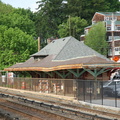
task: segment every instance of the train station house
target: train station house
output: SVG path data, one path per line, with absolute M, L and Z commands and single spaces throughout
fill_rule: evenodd
M 119 67 L 119 63 L 117 63 L 109 59 L 87 46 L 81 41 L 79 41 L 73 37 L 69 36 L 64 38 L 54 40 L 42 49 L 36 53 L 31 55 L 29 59 L 23 63 L 18 63 L 8 68 L 3 69 L 9 72 L 13 72 L 17 75 L 24 75 L 24 77 L 28 77 L 25 75 L 30 74 L 31 78 L 38 79 L 39 85 L 39 91 L 43 93 L 42 89 L 45 83 L 45 87 L 48 93 L 49 92 L 54 92 L 57 90 L 61 91 L 65 94 L 66 93 L 73 93 L 76 89 L 76 80 L 109 80 L 110 78 L 110 71 L 114 68 Z M 55 80 L 54 82 L 51 80 Z M 80 87 L 81 85 L 77 86 Z M 34 81 L 33 84 L 35 84 Z

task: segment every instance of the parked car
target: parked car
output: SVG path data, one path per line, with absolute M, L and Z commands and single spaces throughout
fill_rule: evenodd
M 115 81 L 110 81 L 106 82 L 103 86 L 103 94 L 109 96 L 115 96 L 120 97 L 120 80 L 113 80 Z
M 116 79 L 114 80 L 109 80 L 105 82 L 104 81 L 103 88 L 113 85 L 117 84 L 115 85 L 120 84 L 120 79 Z

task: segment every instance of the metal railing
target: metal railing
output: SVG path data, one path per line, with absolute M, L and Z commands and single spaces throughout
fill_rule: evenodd
M 77 80 L 77 96 L 78 100 L 87 102 L 95 104 L 104 105 L 115 107 L 120 107 L 120 84 L 117 84 L 117 82 L 111 83 L 112 84 L 107 86 L 107 84 L 105 85 L 106 82 L 109 82 L 107 81 L 103 81 L 87 80 Z

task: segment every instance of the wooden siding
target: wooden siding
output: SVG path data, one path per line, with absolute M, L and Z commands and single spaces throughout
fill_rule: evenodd
M 98 14 L 100 13 L 95 13 L 95 14 L 92 20 L 93 21 L 99 22 L 100 21 L 104 21 L 104 15 Z

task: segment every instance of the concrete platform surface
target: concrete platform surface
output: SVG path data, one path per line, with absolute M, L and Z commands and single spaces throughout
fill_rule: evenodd
M 7 94 L 7 93 L 11 93 L 11 94 L 13 93 L 17 95 L 25 97 L 30 96 L 34 98 L 38 98 L 47 100 L 56 102 L 61 103 L 67 104 L 79 107 L 83 107 L 88 108 L 95 110 L 103 111 L 104 112 L 118 114 L 120 115 L 120 108 L 119 108 L 108 106 L 93 104 L 81 101 L 75 100 L 75 98 L 73 97 L 58 95 L 46 93 L 42 93 L 31 91 L 29 91 L 17 89 L 8 88 L 4 87 L 0 87 L 0 91 L 1 93 L 3 92 Z

